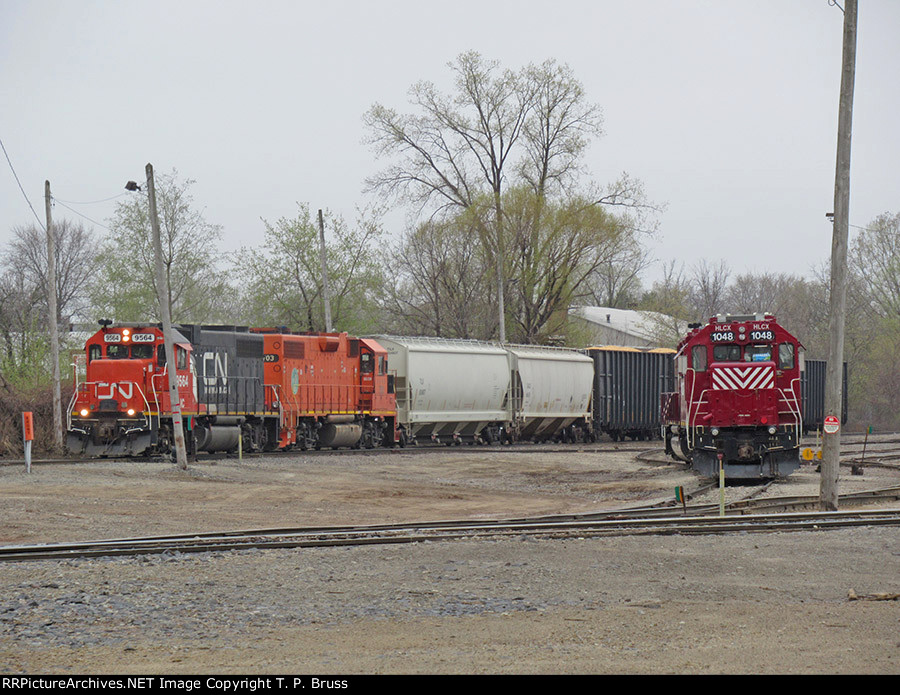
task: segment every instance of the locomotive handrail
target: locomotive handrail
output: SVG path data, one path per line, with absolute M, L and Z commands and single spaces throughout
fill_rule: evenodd
M 71 424 L 71 415 L 73 407 L 79 391 L 79 383 L 74 390 L 67 409 L 67 431 L 72 429 Z
M 265 395 L 265 389 L 271 389 L 272 393 L 272 398 L 271 402 L 273 406 L 277 404 L 279 431 L 284 427 L 284 409 L 282 400 L 280 394 L 280 384 L 264 384 L 263 385 Z M 265 404 L 265 397 L 264 399 L 264 406 Z
M 693 430 L 695 426 L 694 422 L 699 412 L 699 400 L 695 403 L 693 396 L 696 383 L 696 370 L 692 367 L 685 369 L 685 379 L 690 372 L 691 376 L 691 384 L 690 397 L 687 404 L 687 437 L 689 449 L 693 449 Z M 701 401 L 706 389 L 699 396 Z
M 352 384 L 305 383 L 299 385 L 296 394 L 290 394 L 279 398 L 279 404 L 290 413 L 314 415 L 326 410 L 333 410 L 332 406 L 336 402 L 343 403 L 346 407 L 346 414 L 355 413 L 359 410 L 359 397 L 362 392 L 362 385 Z M 275 385 L 279 390 L 281 385 Z M 264 385 L 268 387 L 273 387 L 273 385 Z
M 782 389 L 779 389 L 785 402 L 791 410 L 790 412 L 795 418 L 797 429 L 795 436 L 796 443 L 799 444 L 800 433 L 802 432 L 802 408 L 796 388 L 801 386 L 801 381 L 799 377 L 791 381 L 790 391 L 792 398 L 787 398 Z
M 709 389 L 703 389 L 701 392 L 699 397 L 696 402 L 696 408 L 694 409 L 693 418 L 689 423 L 688 432 L 688 444 L 691 449 L 693 449 L 694 443 L 694 431 L 697 426 L 695 421 L 699 414 L 700 410 L 700 406 L 704 401 L 706 394 Z M 692 385 L 692 394 L 693 392 L 693 383 Z M 690 406 L 689 408 L 689 416 L 690 414 Z
M 161 379 L 163 376 L 167 376 L 167 370 L 168 366 L 167 363 L 164 367 L 162 372 L 154 373 L 151 377 L 151 385 L 153 392 L 154 400 L 154 404 L 156 408 L 157 420 L 157 430 L 161 430 L 161 407 L 158 394 L 163 389 L 154 383 L 157 378 Z
M 151 417 L 149 403 L 140 385 L 136 382 L 129 380 L 112 382 L 90 381 L 80 382 L 77 389 L 73 394 L 68 407 L 66 416 L 67 420 L 66 427 L 67 431 L 72 430 L 78 431 L 87 434 L 85 429 L 72 427 L 72 409 L 79 393 L 88 393 L 88 386 L 94 386 L 94 391 L 93 396 L 98 399 L 97 389 L 100 384 L 131 384 L 136 390 L 144 402 L 148 415 L 144 418 L 149 426 Z M 143 428 L 132 428 L 125 431 L 126 434 Z

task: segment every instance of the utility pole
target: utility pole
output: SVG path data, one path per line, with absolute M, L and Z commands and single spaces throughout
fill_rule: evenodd
M 318 209 L 318 216 L 320 235 L 320 252 L 323 292 L 326 332 L 333 332 L 330 302 L 330 298 L 329 281 L 327 269 L 324 229 L 323 214 L 321 209 Z
M 53 387 L 53 422 L 54 440 L 56 449 L 61 451 L 63 447 L 63 429 L 61 411 L 61 394 L 60 377 L 58 324 L 57 315 L 56 244 L 55 233 L 52 223 L 50 181 L 46 180 L 45 187 L 46 229 L 48 258 L 47 283 L 48 315 L 48 331 L 50 340 Z
M 187 459 L 180 400 L 176 371 L 177 367 L 174 337 L 167 292 L 162 254 L 161 236 L 157 210 L 152 164 L 148 163 L 146 169 L 151 222 L 154 246 L 156 282 L 162 320 L 165 346 L 170 402 L 173 424 L 173 434 L 178 468 L 187 470 Z
M 835 183 L 829 321 L 829 347 L 826 373 L 825 396 L 825 415 L 840 418 L 842 413 L 842 382 L 847 281 L 847 254 L 849 219 L 850 167 L 853 95 L 854 91 L 857 33 L 857 0 L 846 0 L 844 9 L 842 74 L 841 79 Z M 820 486 L 820 507 L 824 510 L 838 510 L 838 488 L 840 441 L 840 428 L 836 432 L 823 434 L 823 453 Z

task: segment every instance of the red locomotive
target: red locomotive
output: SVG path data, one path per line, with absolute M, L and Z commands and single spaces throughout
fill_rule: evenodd
M 91 455 L 106 454 L 133 455 L 153 449 L 168 450 L 173 444 L 170 395 L 168 390 L 166 357 L 162 331 L 157 327 L 146 325 L 124 325 L 110 328 L 110 321 L 101 321 L 102 328 L 85 343 L 87 380 L 77 384 L 68 411 L 68 446 L 70 450 Z M 176 372 L 182 411 L 186 418 L 199 415 L 191 343 L 177 331 L 174 337 L 176 356 Z
M 799 445 L 802 428 L 801 375 L 804 365 L 803 345 L 769 314 L 712 317 L 707 325 L 692 324 L 690 333 L 679 342 L 675 358 L 677 392 L 662 394 L 662 414 L 667 454 L 690 463 L 703 476 L 717 476 L 721 464 L 728 479 L 768 478 L 788 475 L 799 467 Z
M 224 326 L 179 325 L 175 335 L 176 371 L 188 452 L 236 450 L 240 444 L 245 451 L 323 447 L 392 445 L 396 439 L 393 383 L 387 372 L 387 353 L 376 341 L 353 338 L 344 333 L 320 334 L 291 334 L 282 330 Z M 68 447 L 71 452 L 93 455 L 136 455 L 171 452 L 173 436 L 166 358 L 161 328 L 147 324 L 119 324 L 103 321 L 100 330 L 85 344 L 86 377 L 77 384 L 68 411 Z

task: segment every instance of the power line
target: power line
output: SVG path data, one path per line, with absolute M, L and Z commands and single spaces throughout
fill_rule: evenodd
M 111 231 L 109 227 L 99 222 L 98 222 L 87 216 L 70 207 L 57 198 L 53 197 L 52 196 L 52 200 L 66 208 L 75 214 L 87 220 L 93 224 L 102 227 L 108 231 Z
M 89 205 L 102 203 L 110 201 L 116 199 L 125 195 L 128 195 L 128 191 L 116 195 L 102 200 L 90 201 L 79 202 L 73 201 L 63 201 L 58 198 L 54 197 L 53 199 L 62 204 L 79 205 Z
M 24 197 L 42 230 L 46 231 L 43 223 L 35 211 L 20 181 L 1 139 L 0 140 L 0 147 L 3 151 L 10 168 L 19 187 Z

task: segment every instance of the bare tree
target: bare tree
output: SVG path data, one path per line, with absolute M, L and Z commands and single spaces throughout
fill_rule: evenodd
M 652 265 L 651 250 L 642 245 L 637 233 L 625 217 L 622 233 L 611 241 L 610 252 L 587 280 L 588 296 L 595 305 L 616 308 L 633 308 L 640 300 L 642 288 L 641 275 Z
M 87 287 L 89 280 L 96 271 L 96 239 L 92 233 L 84 229 L 83 225 L 63 219 L 54 223 L 56 238 L 56 287 L 57 323 L 70 322 L 73 316 L 84 316 L 88 306 Z M 47 242 L 44 230 L 31 226 L 13 228 L 13 238 L 3 262 L 3 267 L 21 269 L 37 291 L 36 300 L 46 314 L 46 289 L 48 265 L 47 260 Z
M 490 275 L 479 239 L 465 214 L 444 221 L 430 220 L 407 232 L 390 253 L 390 259 L 384 264 L 392 274 L 387 286 L 385 314 L 391 317 L 395 332 L 462 338 L 480 337 L 491 334 L 495 328 L 494 307 L 487 298 L 490 294 L 485 292 Z
M 690 278 L 686 275 L 683 264 L 678 264 L 674 259 L 664 265 L 662 278 L 654 282 L 650 290 L 644 294 L 638 307 L 639 310 L 643 310 L 656 342 L 661 346 L 674 346 L 684 336 L 684 327 L 687 322 L 699 320 L 691 304 L 692 284 Z
M 694 314 L 704 321 L 719 313 L 731 313 L 726 292 L 730 272 L 724 259 L 715 265 L 702 258 L 693 266 L 691 274 L 691 288 L 689 298 L 691 308 Z
M 475 231 L 492 265 L 497 286 L 501 337 L 505 334 L 505 298 L 509 286 L 507 250 L 503 241 L 510 236 L 503 207 L 505 190 L 523 185 L 544 198 L 570 193 L 579 181 L 583 153 L 591 140 L 601 134 L 601 113 L 597 106 L 589 103 L 571 69 L 552 60 L 516 71 L 501 69 L 499 63 L 486 60 L 476 52 L 463 53 L 449 66 L 455 77 L 455 92 L 444 96 L 429 82 L 420 82 L 409 91 L 415 114 L 405 115 L 376 103 L 364 117 L 377 155 L 393 160 L 392 165 L 367 181 L 371 189 L 405 198 L 432 216 L 455 215 L 462 210 L 475 210 Z M 640 206 L 642 193 L 639 182 L 626 178 L 588 198 L 594 204 Z
M 869 297 L 871 309 L 884 318 L 900 318 L 900 213 L 894 214 L 884 213 L 871 222 L 866 229 L 861 230 L 852 243 L 849 260 L 854 275 Z

